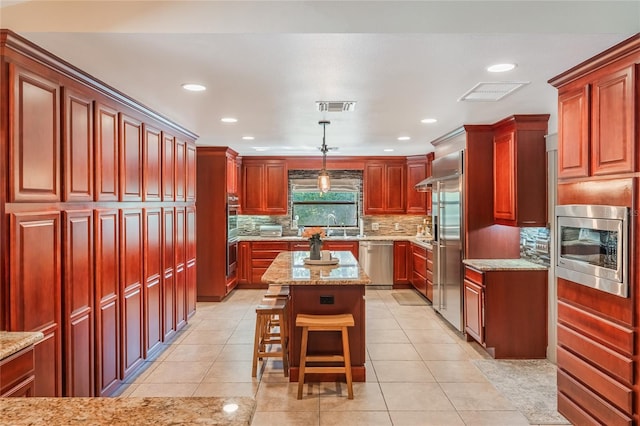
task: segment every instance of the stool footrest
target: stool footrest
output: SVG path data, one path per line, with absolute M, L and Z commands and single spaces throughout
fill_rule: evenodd
M 327 355 L 325 356 L 307 356 L 306 359 L 307 362 L 344 362 L 344 356 L 340 355 Z
M 310 373 L 346 373 L 346 368 L 344 367 L 306 367 L 305 370 L 305 374 Z

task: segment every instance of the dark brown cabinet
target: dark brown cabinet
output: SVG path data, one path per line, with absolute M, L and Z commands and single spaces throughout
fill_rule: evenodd
M 196 173 L 195 136 L 191 132 L 7 30 L 0 30 L 0 51 L 6 79 L 0 79 L 1 104 L 7 107 L 0 113 L 4 131 L 0 131 L 0 162 L 5 184 L 0 190 L 0 209 L 6 216 L 6 223 L 0 224 L 2 257 L 7 259 L 0 283 L 0 331 L 41 331 L 45 338 L 35 344 L 31 355 L 35 371 L 8 392 L 13 395 L 88 397 L 113 395 L 124 380 L 134 375 L 145 359 L 184 324 L 189 314 L 195 311 L 195 272 L 196 252 L 195 221 Z
M 426 156 L 414 156 L 407 158 L 407 184 L 406 191 L 407 195 L 406 210 L 406 214 L 418 214 L 422 215 L 427 214 L 427 210 L 431 207 L 427 205 L 427 197 L 430 205 L 431 199 L 429 192 L 417 192 L 414 187 L 428 176 L 428 165 Z
M 495 270 L 482 271 L 465 265 L 464 280 L 464 308 L 465 330 L 469 339 L 474 339 L 483 346 L 493 358 L 546 358 L 547 340 L 547 285 L 548 273 L 546 269 Z
M 404 161 L 392 160 L 374 160 L 365 162 L 363 177 L 364 191 L 363 195 L 364 201 L 364 214 L 390 214 L 405 213 L 406 209 L 406 166 Z
M 496 223 L 505 225 L 518 226 L 536 226 L 543 227 L 547 225 L 547 202 L 546 155 L 545 136 L 547 132 L 547 122 L 550 115 L 516 115 L 494 124 L 493 161 L 493 169 L 494 183 L 493 194 L 494 218 Z
M 250 158 L 252 159 L 243 159 L 242 166 L 242 190 L 240 199 L 242 214 L 263 215 L 282 215 L 287 213 L 288 193 L 288 170 L 286 160 L 276 160 Z
M 393 269 L 393 281 L 394 287 L 409 284 L 411 284 L 412 274 L 413 274 L 412 253 L 411 248 L 412 244 L 408 241 L 395 241 L 393 252 L 394 256 Z

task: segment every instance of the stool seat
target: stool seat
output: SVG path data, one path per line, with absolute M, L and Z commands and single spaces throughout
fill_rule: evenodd
M 282 359 L 285 378 L 288 374 L 288 338 L 287 299 L 264 297 L 256 308 L 256 322 L 252 368 L 252 377 L 257 377 L 257 366 L 258 360 L 269 357 L 278 357 Z M 280 350 L 267 350 L 269 345 L 280 345 Z M 278 327 L 276 333 L 271 329 Z
M 296 326 L 301 327 L 302 331 L 300 362 L 297 399 L 301 399 L 303 390 L 305 373 L 330 373 L 339 374 L 344 373 L 346 378 L 348 394 L 348 399 L 353 399 L 353 393 L 352 376 L 348 332 L 348 327 L 353 327 L 355 322 L 352 314 L 317 315 L 303 314 L 296 315 Z M 317 331 L 336 331 L 341 333 L 342 345 L 342 354 L 313 355 L 307 355 L 308 337 L 308 333 Z M 306 366 L 306 362 L 321 363 L 342 363 L 342 366 L 328 365 L 330 366 Z
M 270 284 L 267 290 L 263 297 L 270 298 L 279 298 L 288 299 L 290 294 L 289 286 L 283 285 L 278 285 Z

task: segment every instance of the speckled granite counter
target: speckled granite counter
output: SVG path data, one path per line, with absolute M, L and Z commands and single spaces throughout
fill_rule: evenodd
M 223 398 L 215 397 L 177 397 L 173 398 L 0 398 L 0 424 L 15 425 L 177 425 L 250 425 L 255 408 L 255 399 L 244 397 Z M 237 409 L 231 412 L 232 404 L 237 405 Z
M 338 257 L 339 264 L 322 266 L 304 264 L 304 258 L 310 256 L 308 251 L 281 252 L 272 263 L 262 277 L 262 282 L 272 284 L 305 285 L 361 285 L 370 284 L 371 281 L 350 251 L 332 251 L 333 256 Z
M 478 270 L 483 271 L 512 270 L 547 270 L 549 266 L 538 264 L 522 259 L 464 259 L 463 263 Z
M 16 332 L 0 331 L 0 360 L 4 359 L 37 342 L 45 336 L 40 332 Z
M 362 237 L 356 236 L 349 236 L 345 237 L 338 235 L 325 238 L 328 241 L 409 241 L 424 244 L 429 244 L 424 241 L 417 238 L 413 235 L 371 236 L 366 236 Z M 307 238 L 295 236 L 269 237 L 254 236 L 241 236 L 237 239 L 240 241 L 290 241 L 294 242 L 297 241 L 306 241 Z

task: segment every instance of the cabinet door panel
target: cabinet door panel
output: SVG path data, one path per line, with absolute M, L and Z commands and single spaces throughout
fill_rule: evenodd
M 629 67 L 614 73 L 610 74 L 594 82 L 593 87 L 592 120 L 592 174 L 599 175 L 615 173 L 632 172 L 635 166 L 634 155 L 634 116 L 635 106 L 634 81 L 634 67 Z
M 117 201 L 119 197 L 119 164 L 118 122 L 117 111 L 102 104 L 96 103 L 94 108 L 95 112 L 95 193 L 96 201 Z
M 186 216 L 184 208 L 176 208 L 175 227 L 175 290 L 175 302 L 176 324 L 176 330 L 182 329 L 186 322 L 186 245 L 185 236 L 186 226 L 185 222 Z
M 414 189 L 414 186 L 426 178 L 426 170 L 427 166 L 426 162 L 413 162 L 407 164 L 407 203 L 406 214 L 425 214 L 427 210 L 426 207 L 426 192 L 419 192 Z
M 559 128 L 558 165 L 558 178 L 585 177 L 589 175 L 589 86 L 585 85 L 576 89 L 559 94 Z
M 122 379 L 126 378 L 142 360 L 143 352 L 143 319 L 142 286 L 143 273 L 142 254 L 142 209 L 124 209 L 121 213 L 121 238 L 121 281 L 122 307 L 121 328 L 123 361 L 122 366 Z
M 187 201 L 196 201 L 196 147 L 193 142 L 188 142 L 186 146 L 186 197 Z
M 120 120 L 120 189 L 121 201 L 142 201 L 142 184 L 143 156 L 142 123 L 121 113 L 119 114 Z
M 186 174 L 186 142 L 176 139 L 176 143 L 175 160 L 176 164 L 175 181 L 175 201 L 186 201 L 186 183 L 187 179 Z
M 162 216 L 161 209 L 145 209 L 144 214 L 145 219 L 144 228 L 144 251 L 145 315 L 145 330 L 146 334 L 145 353 L 145 359 L 148 353 L 154 350 L 162 341 L 162 305 L 161 301 L 162 257 Z
M 264 170 L 262 164 L 243 164 L 243 177 L 242 182 L 243 188 L 241 206 L 243 213 L 250 214 L 254 212 L 261 212 L 263 201 L 263 194 L 261 189 L 263 185 L 263 172 Z
M 10 223 L 11 235 L 10 239 L 9 314 L 9 331 L 43 331 L 46 339 L 36 346 L 36 369 L 35 396 L 61 396 L 62 389 L 61 338 L 61 274 L 60 219 L 58 213 L 27 213 L 10 215 Z
M 120 373 L 120 305 L 119 297 L 120 293 L 119 278 L 119 228 L 118 211 L 114 209 L 99 209 L 94 212 L 95 236 L 95 282 L 96 304 L 95 350 L 96 362 L 96 396 L 108 395 L 119 385 Z
M 188 206 L 186 209 L 186 248 L 187 262 L 186 285 L 186 289 L 187 295 L 186 299 L 187 311 L 187 316 L 191 316 L 196 311 L 197 291 L 196 260 L 196 211 L 195 206 Z
M 162 171 L 163 201 L 173 201 L 175 196 L 174 188 L 175 184 L 175 140 L 173 136 L 163 132 L 162 135 L 163 144 Z
M 394 257 L 393 270 L 394 284 L 409 284 L 411 279 L 412 271 L 410 268 L 412 259 L 411 254 L 411 243 L 406 241 L 396 241 L 394 244 Z
M 94 396 L 94 340 L 93 325 L 94 321 L 93 264 L 93 215 L 91 210 L 80 210 L 64 212 L 64 239 L 63 243 L 64 279 L 63 287 L 64 307 L 63 321 L 65 333 L 64 359 L 65 363 L 65 396 L 86 397 Z
M 165 341 L 171 337 L 175 331 L 175 284 L 174 280 L 175 262 L 175 252 L 174 248 L 175 234 L 174 230 L 175 224 L 175 212 L 174 208 L 163 208 L 163 236 L 164 240 L 163 249 L 163 267 L 164 273 L 162 290 L 163 312 L 163 338 Z
M 187 292 L 186 309 L 187 317 L 191 317 L 196 312 L 197 292 L 197 267 L 195 259 L 194 261 L 188 261 L 187 263 L 186 280 Z
M 12 120 L 10 130 L 9 163 L 10 193 L 8 198 L 12 201 L 60 201 L 60 133 L 59 129 L 60 117 L 60 87 L 56 84 L 10 64 L 9 70 L 10 76 L 9 94 Z
M 386 192 L 385 197 L 387 213 L 405 213 L 405 196 L 406 192 L 405 171 L 405 164 L 388 164 L 386 167 L 386 186 L 384 189 Z
M 512 131 L 505 134 L 496 136 L 494 140 L 494 218 L 499 219 L 512 220 L 516 220 L 515 185 L 515 155 L 514 151 L 515 135 Z
M 93 103 L 89 98 L 65 89 L 64 94 L 64 109 L 63 140 L 64 146 L 63 151 L 64 201 L 93 201 L 93 193 Z
M 265 183 L 263 187 L 265 204 L 265 210 L 266 214 L 286 214 L 287 210 L 288 192 L 288 180 L 286 163 L 282 162 L 276 163 L 267 163 L 265 166 Z
M 384 184 L 384 164 L 366 164 L 363 177 L 364 195 L 364 210 L 365 214 L 379 214 L 384 212 L 384 196 L 383 192 Z
M 144 154 L 143 175 L 144 201 L 158 201 L 162 199 L 161 191 L 162 177 L 161 160 L 163 152 L 162 140 L 160 131 L 144 124 Z
M 484 343 L 484 339 L 483 312 L 482 313 L 483 303 L 482 297 L 483 291 L 482 287 L 475 284 L 467 280 L 464 280 L 464 307 L 465 331 L 480 343 Z

